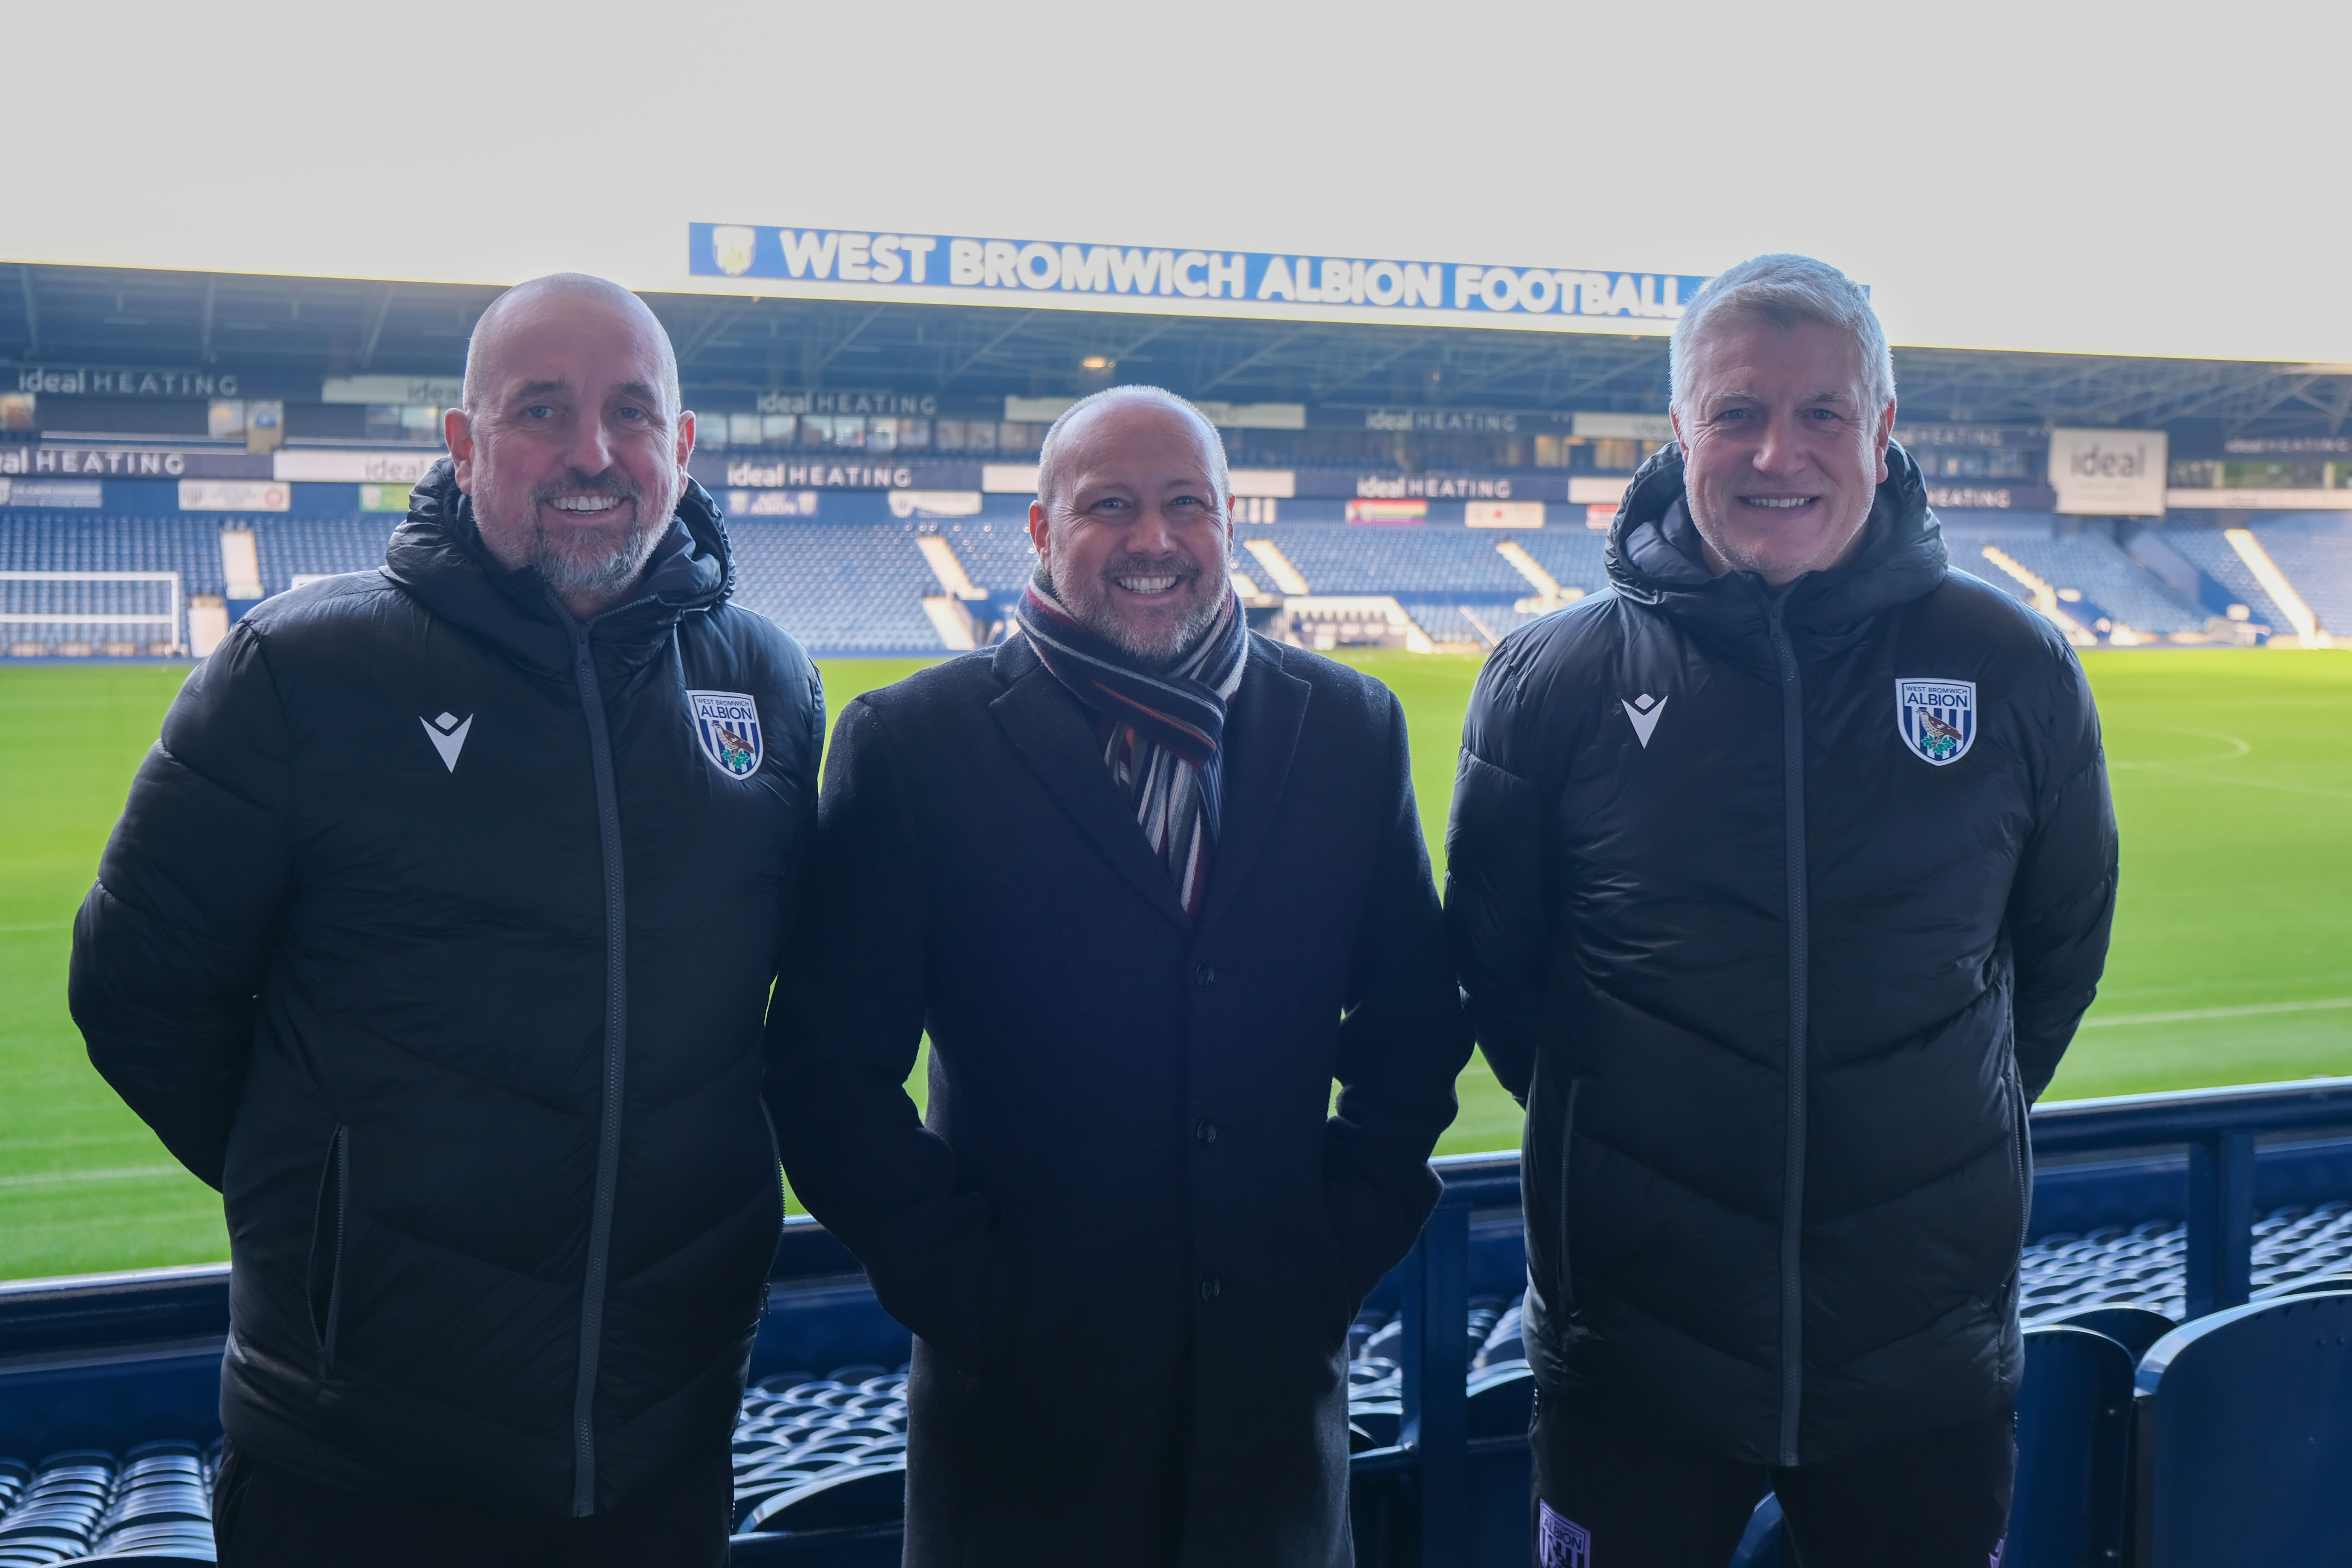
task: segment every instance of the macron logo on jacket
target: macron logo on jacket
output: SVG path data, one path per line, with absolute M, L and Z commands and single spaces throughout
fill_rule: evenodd
M 1621 700 L 1641 746 L 1645 750 L 1669 698 L 1654 697 L 1645 692 L 1632 700 Z
M 449 772 L 453 773 L 470 728 L 472 714 L 462 720 L 445 710 L 437 718 L 419 719 L 435 748 Z

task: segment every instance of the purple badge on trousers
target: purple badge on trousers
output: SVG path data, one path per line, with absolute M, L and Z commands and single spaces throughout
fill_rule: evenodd
M 1538 1499 L 1538 1558 L 1540 1568 L 1592 1568 L 1591 1540 L 1590 1531 L 1570 1521 Z

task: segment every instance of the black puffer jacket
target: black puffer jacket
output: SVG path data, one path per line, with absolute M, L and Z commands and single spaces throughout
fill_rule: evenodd
M 1615 1401 L 1656 1426 L 1748 1463 L 1811 1464 L 1883 1436 L 1989 1416 L 2013 1394 L 2021 1370 L 2015 1282 L 2030 1188 L 2025 1119 L 2095 993 L 2112 918 L 2117 852 L 2095 714 L 2080 666 L 2056 630 L 2001 591 L 1952 571 L 1916 467 L 1895 447 L 1857 557 L 1775 595 L 1749 574 L 1710 576 L 1683 501 L 1680 453 L 1670 446 L 1635 476 L 1609 542 L 1612 590 L 1521 629 L 1489 660 L 1470 709 L 1449 837 L 1449 934 L 1483 1046 L 1500 1078 L 1528 1107 L 1523 1169 L 1530 1278 L 1527 1338 L 1540 1384 Z
M 221 1405 L 231 1440 L 282 1468 L 347 1489 L 451 1487 L 556 1516 L 604 1511 L 727 1442 L 781 1217 L 779 1163 L 760 1099 L 763 1014 L 814 826 L 823 699 L 808 658 L 765 618 L 725 604 L 732 577 L 725 535 L 706 494 L 691 489 L 635 601 L 576 626 L 536 579 L 489 564 L 446 463 L 419 486 L 381 572 L 334 578 L 274 598 L 245 618 L 185 685 L 137 780 L 76 927 L 70 1000 L 96 1066 L 193 1172 L 224 1190 L 233 1252 L 232 1321 Z M 749 698 L 758 716 L 723 715 L 739 745 L 706 744 L 691 693 Z

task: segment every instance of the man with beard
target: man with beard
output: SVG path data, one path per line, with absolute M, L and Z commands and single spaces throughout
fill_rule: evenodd
M 2012 1402 L 2020 1384 L 2019 1258 L 2031 1198 L 2027 1106 L 2048 1084 L 2099 979 L 2116 898 L 2116 845 L 2095 712 L 2083 670 L 2057 627 L 1993 586 L 1951 569 L 1920 470 L 1892 439 L 1896 390 L 1886 340 L 1863 290 L 1818 260 L 1767 255 L 1713 279 L 1674 329 L 1670 444 L 1634 474 L 1607 544 L 1611 590 L 1514 633 L 1489 658 L 1470 706 L 1449 834 L 1448 926 L 1482 1047 L 1527 1111 L 1523 1175 L 1528 1275 L 1524 1335 L 1537 1385 L 1534 1467 L 1541 1563 L 1719 1568 L 1769 1483 L 1807 1568 L 1979 1568 L 2000 1561 L 2013 1473 Z
M 908 1564 L 1338 1566 L 1349 1563 L 1346 1331 L 1365 1292 L 1408 1250 L 1438 1191 L 1425 1159 L 1454 1112 L 1453 1081 L 1468 1051 L 1409 779 L 1403 715 L 1384 688 L 1340 666 L 1247 633 L 1227 571 L 1231 490 L 1217 432 L 1189 403 L 1135 386 L 1079 401 L 1048 433 L 1029 528 L 1041 559 L 1013 639 L 852 701 L 837 724 L 822 811 L 811 942 L 789 963 L 772 1021 L 769 1098 L 798 1195 L 861 1257 L 884 1305 L 917 1334 L 909 1400 Z M 929 1030 L 929 1124 L 901 1089 Z
M 823 698 L 803 651 L 762 617 L 731 606 L 729 546 L 709 499 L 684 472 L 693 437 L 667 336 L 640 300 L 601 279 L 558 275 L 500 296 L 475 328 L 445 460 L 419 484 L 381 568 L 277 595 L 246 617 L 185 685 L 137 780 L 76 928 L 70 998 L 94 1063 L 185 1165 L 224 1193 L 233 1256 L 215 1531 L 224 1564 L 721 1564 L 731 1515 L 729 1440 L 781 1216 L 777 1156 L 759 1103 L 763 1011 L 813 836 Z

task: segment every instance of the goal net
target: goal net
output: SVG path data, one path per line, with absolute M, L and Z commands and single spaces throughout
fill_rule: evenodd
M 11 656 L 171 656 L 184 653 L 183 580 L 177 572 L 0 571 L 0 641 Z

